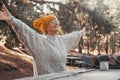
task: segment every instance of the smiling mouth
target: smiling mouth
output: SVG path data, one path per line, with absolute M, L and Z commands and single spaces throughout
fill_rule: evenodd
M 59 28 L 59 26 L 54 26 L 54 28 Z

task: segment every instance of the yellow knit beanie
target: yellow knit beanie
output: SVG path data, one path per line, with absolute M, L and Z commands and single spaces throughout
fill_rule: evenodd
M 43 33 L 45 33 L 50 21 L 53 19 L 58 19 L 53 15 L 48 15 L 44 16 L 33 21 L 33 24 L 36 29 L 38 29 Z

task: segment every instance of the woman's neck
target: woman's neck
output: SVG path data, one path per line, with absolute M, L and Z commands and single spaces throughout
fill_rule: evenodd
M 57 33 L 58 32 L 47 32 L 48 35 L 55 36 Z

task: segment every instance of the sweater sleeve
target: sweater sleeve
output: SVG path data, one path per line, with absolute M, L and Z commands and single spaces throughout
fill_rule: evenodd
M 42 41 L 43 38 L 42 35 L 41 35 L 34 30 L 30 28 L 30 27 L 20 20 L 13 17 L 12 16 L 12 20 L 13 21 L 9 22 L 12 26 L 12 28 L 15 32 L 17 36 L 22 43 L 24 46 L 25 44 L 25 48 L 26 46 L 28 50 L 29 48 L 29 52 L 31 48 L 32 50 L 32 47 L 36 47 L 34 46 L 38 44 L 37 42 L 41 43 L 40 42 L 40 41 L 37 40 L 41 40 Z
M 68 52 L 73 49 L 77 46 L 81 38 L 85 33 L 84 31 L 77 31 L 75 32 L 74 32 L 67 34 L 63 36 L 63 41 L 64 41 L 67 52 Z

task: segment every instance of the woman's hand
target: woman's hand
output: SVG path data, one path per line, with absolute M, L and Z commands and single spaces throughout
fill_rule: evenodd
M 85 26 L 82 30 L 82 31 L 86 31 L 86 27 Z
M 87 32 L 87 28 L 85 26 L 82 30 L 84 33 L 85 35 Z
M 2 11 L 0 11 L 0 20 L 6 21 L 9 22 L 12 20 L 12 16 L 4 4 L 2 6 Z

